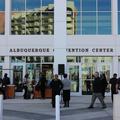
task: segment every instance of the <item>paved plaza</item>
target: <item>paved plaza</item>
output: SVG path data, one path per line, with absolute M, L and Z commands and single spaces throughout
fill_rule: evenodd
M 49 99 L 44 99 L 46 100 L 41 99 L 37 99 L 25 100 L 23 98 L 19 97 L 18 98 L 12 99 L 4 100 L 4 108 L 3 115 L 4 120 L 55 120 L 55 109 L 51 107 L 51 100 Z M 88 109 L 89 103 L 90 105 L 91 96 L 89 95 L 87 96 L 75 97 L 71 97 L 70 106 L 69 108 L 64 108 L 62 103 L 61 105 L 61 110 L 60 115 L 61 113 L 61 120 L 113 120 L 112 117 L 112 105 L 110 97 L 106 97 L 105 100 L 106 104 L 107 102 L 107 107 L 106 109 L 102 109 L 101 105 L 98 100 L 96 101 L 94 109 Z

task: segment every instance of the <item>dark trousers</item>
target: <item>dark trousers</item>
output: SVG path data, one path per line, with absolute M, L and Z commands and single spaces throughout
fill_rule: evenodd
M 64 107 L 69 107 L 70 95 L 70 90 L 63 90 L 63 95 Z
M 93 107 L 96 99 L 98 98 L 101 103 L 103 107 L 106 107 L 106 105 L 104 101 L 102 93 L 93 93 L 91 101 L 90 107 Z
M 113 95 L 117 93 L 115 91 L 111 91 L 111 99 L 113 103 Z
M 45 89 L 40 89 L 41 91 L 41 97 L 44 98 L 45 98 Z
M 1 91 L 3 95 L 3 99 L 6 99 L 7 98 L 6 93 L 7 88 L 6 87 L 2 87 L 4 88 L 1 88 Z

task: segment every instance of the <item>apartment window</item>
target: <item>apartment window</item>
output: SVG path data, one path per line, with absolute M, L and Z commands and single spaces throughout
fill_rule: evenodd
M 111 4 L 111 0 L 76 0 L 70 1 L 72 0 L 67 0 L 67 33 L 69 35 L 78 35 L 83 34 L 87 35 L 100 34 L 111 34 Z
M 120 0 L 118 0 L 118 34 L 120 34 Z
M 50 35 L 54 34 L 54 0 L 12 0 L 12 9 L 11 30 L 11 34 L 20 35 L 40 35 L 45 34 Z
M 5 0 L 0 0 L 0 35 L 4 34 L 5 32 Z

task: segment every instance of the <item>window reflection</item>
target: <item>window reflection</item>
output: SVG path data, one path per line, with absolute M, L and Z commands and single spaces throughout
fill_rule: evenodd
M 12 11 L 24 11 L 25 9 L 25 0 L 12 0 L 11 4 L 12 3 L 11 7 L 12 5 Z
M 96 11 L 96 0 L 82 0 L 82 11 Z
M 83 12 L 82 15 L 82 34 L 96 34 L 96 13 L 94 12 Z
M 28 35 L 45 34 L 49 35 L 54 34 L 54 0 L 12 0 L 12 9 L 11 29 L 11 33 L 17 35 L 23 35 L 27 34 Z M 15 12 L 16 11 L 18 12 Z
M 25 62 L 25 57 L 21 56 L 12 56 L 11 58 L 11 62 L 14 63 L 18 63 Z
M 111 11 L 111 0 L 98 0 L 98 11 Z
M 0 35 L 4 34 L 5 30 L 5 0 L 0 0 Z
M 4 57 L 2 56 L 0 56 L 0 63 L 3 63 L 4 61 Z
M 15 12 L 16 13 L 12 13 L 12 22 L 11 20 L 12 24 L 11 23 L 12 27 L 11 25 L 12 29 L 11 30 L 12 34 L 20 35 L 24 35 L 25 33 L 25 13 Z
M 0 11 L 5 11 L 5 0 L 0 0 Z
M 111 31 L 112 26 L 111 21 L 111 0 L 71 0 L 67 0 L 67 30 L 67 34 L 70 35 L 77 34 L 75 35 L 84 34 L 109 34 L 113 33 Z M 77 13 L 76 16 L 72 16 L 75 15 L 72 13 Z M 74 21 L 73 19 L 74 17 Z
M 2 66 L 0 66 L 0 78 L 2 78 Z
M 26 34 L 40 34 L 40 28 L 41 25 L 40 22 L 41 24 L 40 20 L 41 22 L 40 17 L 40 12 L 33 12 L 35 13 L 31 12 L 27 12 L 26 15 Z
M 120 34 L 120 0 L 118 0 L 118 34 Z
M 4 34 L 5 28 L 5 13 L 4 12 L 0 12 L 0 34 Z
M 80 0 L 76 0 L 70 1 L 72 0 L 67 0 L 67 12 L 70 11 L 80 11 L 80 7 L 81 9 L 80 5 L 81 7 L 81 1 Z
M 39 11 L 39 10 L 41 6 L 41 1 L 39 0 L 26 0 L 26 10 L 29 11 Z
M 54 5 L 54 0 L 43 0 L 41 1 L 42 3 L 42 7 L 44 7 L 42 8 L 47 7 L 46 11 L 53 11 Z M 43 10 L 44 12 L 44 9 L 42 9 Z
M 98 15 L 98 34 L 107 34 L 111 33 L 111 12 L 99 12 Z

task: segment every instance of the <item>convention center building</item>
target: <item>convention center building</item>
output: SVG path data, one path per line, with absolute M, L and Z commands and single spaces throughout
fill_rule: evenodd
M 29 79 L 32 80 L 38 81 L 40 77 L 41 72 L 45 73 L 47 80 L 51 80 L 53 74 L 59 74 L 60 79 L 63 79 L 62 74 L 67 72 L 68 77 L 71 81 L 71 91 L 73 95 L 82 95 L 87 94 L 87 87 L 86 89 L 87 79 L 91 82 L 93 79 L 94 72 L 97 71 L 101 74 L 105 73 L 107 80 L 116 72 L 120 78 L 120 12 L 120 0 L 0 0 L 0 77 L 2 78 L 6 72 L 10 78 L 12 84 L 18 83 L 22 83 L 24 77 L 27 72 L 29 75 Z M 18 78 L 16 82 L 16 77 Z

